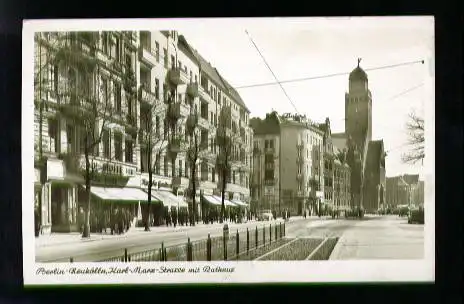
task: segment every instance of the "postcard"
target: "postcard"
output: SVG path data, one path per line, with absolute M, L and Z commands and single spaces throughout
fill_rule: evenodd
M 23 27 L 23 93 L 22 97 L 23 239 L 24 282 L 26 286 L 64 284 L 139 284 L 341 282 L 434 282 L 434 187 L 434 17 L 362 17 L 356 18 L 290 18 L 26 20 Z

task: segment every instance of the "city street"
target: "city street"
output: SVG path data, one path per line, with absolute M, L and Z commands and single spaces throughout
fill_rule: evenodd
M 328 217 L 319 218 L 313 217 L 306 219 L 299 217 L 292 218 L 286 225 L 286 234 L 288 238 L 301 237 L 340 237 L 339 243 L 335 247 L 330 259 L 407 259 L 422 258 L 423 254 L 424 236 L 423 225 L 409 225 L 406 218 L 400 218 L 396 216 L 387 216 L 367 215 L 363 220 L 349 219 L 332 219 Z M 140 229 L 121 236 L 95 236 L 93 241 L 83 241 L 77 234 L 74 239 L 67 235 L 69 241 L 48 241 L 40 240 L 36 242 L 36 262 L 68 262 L 71 256 L 75 262 L 84 261 L 95 261 L 123 254 L 123 249 L 127 248 L 129 253 L 152 249 L 159 248 L 162 242 L 167 246 L 185 243 L 188 237 L 193 241 L 206 238 L 209 232 L 212 237 L 222 235 L 222 225 L 218 224 L 211 225 L 199 225 L 195 227 L 158 227 L 147 233 Z M 280 222 L 257 222 L 253 221 L 242 224 L 229 224 L 230 233 L 263 226 Z
M 175 228 L 171 227 L 152 227 L 150 232 L 144 232 L 142 228 L 138 228 L 126 234 L 114 236 L 110 235 L 100 235 L 94 234 L 90 240 L 82 240 L 79 234 L 69 235 L 70 234 L 54 235 L 50 237 L 42 237 L 36 240 L 36 262 L 69 262 L 71 256 L 75 262 L 90 261 L 96 261 L 115 256 L 123 255 L 125 247 L 129 253 L 143 251 L 160 247 L 163 241 L 165 246 L 169 246 L 186 243 L 188 236 L 193 241 L 207 238 L 208 233 L 213 237 L 222 235 L 223 224 L 216 223 L 211 225 L 207 225 L 201 224 L 194 227 L 179 226 Z M 229 229 L 231 234 L 239 230 L 253 229 L 258 225 L 258 229 L 264 225 L 274 224 L 282 221 L 277 219 L 277 221 L 263 222 L 251 221 L 247 223 L 239 224 L 229 223 Z M 287 227 L 298 226 L 302 223 L 307 223 L 308 220 L 304 220 L 300 217 L 294 217 L 287 223 Z

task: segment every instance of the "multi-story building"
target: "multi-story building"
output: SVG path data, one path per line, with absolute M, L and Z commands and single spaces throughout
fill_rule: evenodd
M 379 207 L 385 209 L 390 208 L 394 208 L 400 205 L 409 205 L 410 200 L 410 196 L 409 185 L 405 181 L 402 176 L 397 176 L 391 177 L 386 178 L 386 205 L 382 205 Z
M 332 144 L 332 136 L 329 117 L 328 119 L 327 117 L 324 123 L 319 124 L 319 128 L 324 132 L 323 140 L 324 146 L 324 199 L 331 210 L 338 210 L 342 211 L 347 209 L 349 207 L 350 197 L 350 168 L 346 162 L 346 156 L 347 150 L 340 150 Z
M 232 126 L 237 135 L 235 148 L 236 156 L 227 187 L 228 198 L 244 201 L 249 201 L 249 174 L 252 162 L 251 156 L 253 137 L 252 129 L 248 127 L 249 111 L 240 96 L 214 68 L 176 31 L 163 31 L 143 32 L 110 32 L 38 33 L 35 38 L 35 113 L 36 203 L 43 232 L 58 231 L 72 231 L 77 229 L 77 218 L 80 207 L 85 207 L 85 183 L 82 171 L 85 166 L 84 153 L 87 146 L 81 122 L 64 114 L 66 104 L 72 104 L 74 99 L 70 88 L 77 88 L 77 95 L 84 91 L 97 100 L 106 100 L 109 106 L 105 108 L 108 114 L 94 122 L 101 127 L 101 138 L 89 153 L 92 170 L 92 193 L 104 200 L 138 201 L 147 196 L 142 190 L 147 188 L 148 172 L 150 162 L 153 169 L 154 188 L 169 187 L 172 193 L 181 194 L 189 187 L 190 167 L 187 163 L 183 146 L 187 136 L 186 125 L 190 115 L 196 115 L 202 150 L 198 167 L 200 179 L 199 194 L 217 194 L 218 180 L 214 167 L 217 148 L 214 135 L 218 113 L 224 105 L 230 106 Z M 148 124 L 160 140 L 149 150 L 144 139 Z M 85 74 L 72 66 L 80 59 L 80 69 L 85 69 Z M 69 155 L 78 156 L 77 164 L 70 160 Z M 103 185 L 105 194 L 93 192 Z M 57 91 L 69 92 L 58 99 Z M 167 114 L 175 119 L 175 125 L 170 124 Z M 177 146 L 176 158 L 169 154 Z M 168 136 L 170 126 L 174 135 Z M 131 187 L 130 194 L 123 189 Z M 72 52 L 65 53 L 72 46 Z
M 252 209 L 255 213 L 264 210 L 280 210 L 280 128 L 280 117 L 274 112 L 266 115 L 266 119 L 252 118 L 250 122 L 254 132 L 253 142 L 253 170 L 251 190 L 252 192 Z
M 254 176 L 257 188 L 255 200 L 265 209 L 270 208 L 279 212 L 286 210 L 295 215 L 300 215 L 309 209 L 317 209 L 316 197 L 320 197 L 324 188 L 323 165 L 323 132 L 312 122 L 304 116 L 288 114 L 279 115 L 274 112 L 267 115 L 265 119 L 252 119 L 252 125 L 256 137 L 255 144 L 258 150 L 255 154 L 255 167 Z
M 388 206 L 393 208 L 399 205 L 409 205 L 418 207 L 423 206 L 424 202 L 424 182 L 419 179 L 419 175 L 414 175 L 406 174 L 401 176 L 390 177 L 387 178 L 386 187 L 386 202 Z

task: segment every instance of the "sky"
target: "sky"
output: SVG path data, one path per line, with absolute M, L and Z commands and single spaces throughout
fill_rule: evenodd
M 180 30 L 192 46 L 196 49 L 235 87 L 274 82 L 274 77 L 266 65 L 251 41 L 250 35 L 279 81 L 288 80 L 352 71 L 357 65 L 357 58 L 362 58 L 360 66 L 365 69 L 423 60 L 429 63 L 433 58 L 433 19 L 412 17 L 412 18 L 355 18 L 331 20 L 318 23 L 309 18 L 303 21 L 293 22 L 278 19 L 263 26 L 258 24 L 237 22 L 222 26 L 208 26 L 185 28 Z M 429 68 L 427 64 L 416 63 L 388 69 L 367 71 L 372 99 L 373 139 L 383 139 L 388 156 L 386 162 L 387 176 L 409 173 L 422 173 L 422 164 L 412 165 L 402 163 L 400 156 L 408 150 L 405 126 L 408 114 L 412 111 L 424 116 L 425 103 L 434 101 L 427 94 L 426 88 Z M 312 120 L 323 122 L 327 116 L 331 120 L 332 132 L 344 132 L 344 96 L 348 89 L 348 75 L 282 84 L 287 93 L 300 114 L 304 114 Z M 251 112 L 251 117 L 263 117 L 273 109 L 280 113 L 295 112 L 294 108 L 278 84 L 270 86 L 237 89 Z

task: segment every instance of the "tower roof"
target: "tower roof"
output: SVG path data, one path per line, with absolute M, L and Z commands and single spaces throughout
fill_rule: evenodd
M 358 66 L 350 73 L 349 78 L 350 81 L 354 81 L 358 80 L 367 81 L 368 79 L 366 72 L 361 68 Z

